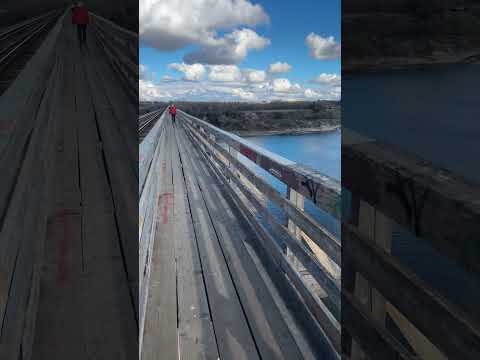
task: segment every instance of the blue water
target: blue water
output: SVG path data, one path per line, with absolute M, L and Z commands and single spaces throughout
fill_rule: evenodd
M 326 175 L 334 178 L 340 181 L 341 171 L 341 130 L 335 130 L 330 132 L 300 135 L 292 135 L 258 136 L 245 138 L 250 141 L 260 146 L 285 158 L 310 167 Z M 339 236 L 340 232 L 340 223 L 330 215 L 320 209 L 310 201 L 305 200 L 305 210 L 335 235 Z M 286 196 L 287 190 L 286 186 L 267 172 L 256 167 L 256 172 L 267 180 L 279 191 Z M 273 204 L 269 203 L 269 208 L 281 221 L 287 222 L 281 210 Z
M 340 154 L 341 148 L 341 133 L 339 129 L 335 131 L 322 133 L 299 135 L 259 136 L 245 138 L 250 141 L 264 148 L 291 160 L 313 168 L 318 171 L 335 179 L 340 180 L 341 172 Z

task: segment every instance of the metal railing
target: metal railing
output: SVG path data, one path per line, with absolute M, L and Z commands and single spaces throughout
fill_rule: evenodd
M 304 198 L 309 200 L 319 208 L 327 212 L 339 221 L 340 213 L 340 186 L 339 182 L 314 170 L 281 157 L 237 136 L 222 130 L 179 110 L 178 122 L 185 130 L 188 137 L 202 152 L 206 161 L 220 182 L 224 184 L 232 198 L 241 210 L 250 225 L 262 240 L 261 244 L 281 271 L 285 274 L 290 284 L 294 287 L 321 328 L 334 358 L 340 358 L 341 349 L 340 314 L 340 281 L 341 247 L 339 239 L 328 231 L 303 209 Z M 248 166 L 248 161 L 268 172 L 288 187 L 288 197 L 283 196 L 279 191 Z M 283 223 L 270 210 L 266 202 L 267 199 L 283 210 L 288 220 L 288 226 Z M 244 159 L 240 161 L 238 154 L 244 155 Z

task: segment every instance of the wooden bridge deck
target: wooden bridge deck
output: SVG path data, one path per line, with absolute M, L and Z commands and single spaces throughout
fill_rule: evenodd
M 248 227 L 239 211 L 209 168 L 200 151 L 189 139 L 185 131 L 178 122 L 174 127 L 169 118 L 165 118 L 158 146 L 158 160 L 151 165 L 160 175 L 158 198 L 157 224 L 152 246 L 151 265 L 143 335 L 142 360 L 159 359 L 316 359 L 328 358 L 320 349 L 310 345 L 307 335 L 295 315 L 302 307 L 280 295 L 282 276 L 277 270 L 268 269 L 259 248 L 254 245 L 260 241 L 252 230 Z
M 31 71 L 28 76 L 21 75 L 0 100 L 2 113 L 0 136 L 0 208 L 4 217 L 0 219 L 0 358 L 8 360 L 19 359 L 118 359 L 129 360 L 138 356 L 137 290 L 138 248 L 135 229 L 138 211 L 136 191 L 138 180 L 136 161 L 138 154 L 136 134 L 137 105 L 131 103 L 118 84 L 118 79 L 90 28 L 87 34 L 87 47 L 78 47 L 76 29 L 72 24 L 68 15 L 61 19 L 25 71 Z

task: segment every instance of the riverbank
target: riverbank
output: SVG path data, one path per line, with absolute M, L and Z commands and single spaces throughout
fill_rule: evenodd
M 340 125 L 334 126 L 326 126 L 314 128 L 298 128 L 271 130 L 256 130 L 252 131 L 238 130 L 233 130 L 232 132 L 239 136 L 244 137 L 264 136 L 285 135 L 300 135 L 320 133 L 325 133 L 335 131 L 339 129 Z
M 480 50 L 465 52 L 461 54 L 457 55 L 443 54 L 436 57 L 399 57 L 385 58 L 380 61 L 377 59 L 366 59 L 362 61 L 352 62 L 351 63 L 345 62 L 343 65 L 342 71 L 347 74 L 363 72 L 367 72 L 371 73 L 380 72 L 391 70 L 402 70 L 428 68 L 435 66 L 449 65 L 466 63 L 475 64 L 480 64 Z

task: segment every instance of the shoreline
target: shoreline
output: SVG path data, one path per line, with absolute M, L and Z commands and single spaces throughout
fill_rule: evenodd
M 231 131 L 235 134 L 242 137 L 264 136 L 283 135 L 301 135 L 310 134 L 331 132 L 340 129 L 340 124 L 335 126 L 326 126 L 318 128 L 303 128 L 289 129 L 267 130 L 257 130 L 247 131 L 243 130 L 235 131 Z
M 426 57 L 408 58 L 397 57 L 389 58 L 385 58 L 383 62 L 372 63 L 367 60 L 363 62 L 362 61 L 349 63 L 345 64 L 342 70 L 347 74 L 353 74 L 365 72 L 372 73 L 388 71 L 429 68 L 433 66 L 449 66 L 457 64 L 480 64 L 480 50 L 474 50 L 476 51 L 465 52 L 460 55 L 452 56 L 441 56 L 425 58 Z

